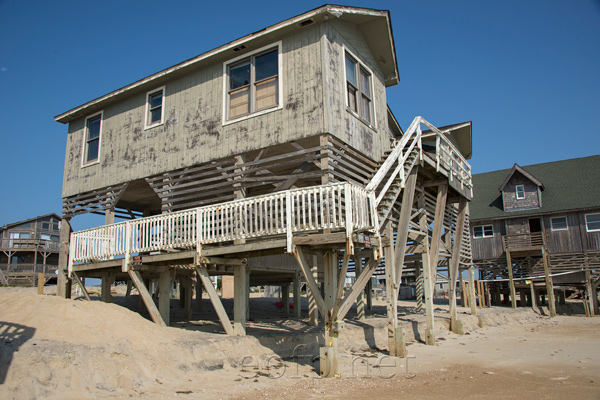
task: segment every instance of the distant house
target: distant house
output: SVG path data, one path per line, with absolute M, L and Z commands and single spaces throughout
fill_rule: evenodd
M 38 273 L 44 273 L 47 280 L 56 279 L 55 272 L 58 266 L 59 240 L 61 217 L 56 214 L 48 214 L 26 220 L 13 223 L 0 227 L 0 284 L 27 286 L 35 285 Z
M 565 289 L 574 288 L 586 289 L 593 298 L 598 282 L 596 277 L 600 271 L 600 156 L 587 157 L 520 167 L 516 163 L 511 169 L 473 175 L 474 195 L 470 210 L 473 260 L 479 267 L 482 279 L 502 281 L 489 286 L 493 301 L 499 301 L 500 294 L 509 295 L 511 279 L 516 287 L 515 291 L 521 290 L 521 300 L 529 296 L 531 287 L 544 286 L 544 269 L 543 263 L 545 254 L 553 285 L 562 301 Z M 512 263 L 512 270 L 507 268 L 508 262 Z

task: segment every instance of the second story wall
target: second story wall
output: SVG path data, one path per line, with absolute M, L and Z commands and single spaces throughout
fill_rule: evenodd
M 315 24 L 277 40 L 257 42 L 238 53 L 231 51 L 225 55 L 211 58 L 210 62 L 178 76 L 171 76 L 165 81 L 154 81 L 151 86 L 142 86 L 139 92 L 95 110 L 85 117 L 69 122 L 63 188 L 63 197 L 145 177 L 188 166 L 326 132 L 323 125 L 322 52 L 321 46 L 322 24 Z M 278 106 L 265 112 L 230 120 L 223 112 L 226 107 L 226 72 L 230 61 L 258 54 L 276 46 L 280 53 L 278 77 L 281 81 Z M 99 115 L 101 122 L 97 161 L 85 164 L 87 122 L 95 115 Z M 148 128 L 148 99 L 152 92 L 163 89 L 162 123 Z
M 524 176 L 518 173 L 515 173 L 502 191 L 502 194 L 504 206 L 504 211 L 511 211 L 527 209 L 533 209 L 541 207 L 541 192 L 536 184 Z

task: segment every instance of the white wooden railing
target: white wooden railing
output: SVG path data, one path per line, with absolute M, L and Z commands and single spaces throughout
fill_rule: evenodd
M 356 231 L 378 231 L 374 194 L 358 186 L 347 183 L 331 184 L 283 191 L 261 196 L 123 222 L 72 233 L 70 238 L 69 273 L 74 263 L 108 260 L 112 258 L 121 257 L 128 259 L 134 254 L 171 249 L 199 249 L 205 244 L 228 242 L 237 240 L 281 235 L 287 238 L 287 251 L 292 252 L 292 240 L 294 233 L 323 230 L 345 230 L 347 239 Z

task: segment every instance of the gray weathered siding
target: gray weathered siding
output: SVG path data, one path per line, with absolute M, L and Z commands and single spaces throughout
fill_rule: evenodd
M 515 173 L 507 184 L 502 192 L 504 207 L 504 211 L 539 208 L 541 204 L 541 194 L 537 185 L 520 173 Z M 524 185 L 525 199 L 516 199 L 516 185 Z
M 185 75 L 172 78 L 165 83 L 164 124 L 144 131 L 146 91 L 154 89 L 150 87 L 104 108 L 101 149 L 99 163 L 81 168 L 82 149 L 85 118 L 69 123 L 63 186 L 63 197 L 132 180 L 215 159 L 294 140 L 324 132 L 321 47 L 321 25 L 315 25 L 282 39 L 282 70 L 280 74 L 283 85 L 283 105 L 282 109 L 227 125 L 222 125 L 223 91 L 223 63 L 229 59 L 221 59 Z M 237 53 L 232 53 L 230 59 L 237 57 Z
M 505 230 L 504 221 L 500 220 L 494 221 L 483 221 L 471 222 L 471 243 L 474 260 L 491 259 L 499 257 L 503 254 L 502 236 L 506 234 Z M 482 226 L 485 225 L 493 225 L 494 236 L 485 238 L 473 238 L 473 228 L 476 226 Z

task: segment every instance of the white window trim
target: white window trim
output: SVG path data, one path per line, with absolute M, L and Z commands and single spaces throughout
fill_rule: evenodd
M 146 94 L 146 104 L 144 118 L 144 130 L 156 127 L 164 124 L 165 100 L 166 94 L 165 90 L 165 86 L 162 86 L 149 91 Z M 161 113 L 161 117 L 160 122 L 156 122 L 148 126 L 149 116 L 149 96 L 162 90 L 162 98 Z
M 515 188 L 516 199 L 519 200 L 525 199 L 525 190 L 524 185 L 516 185 Z M 522 190 L 523 196 L 521 197 L 519 197 L 519 192 L 518 188 L 521 188 Z
M 555 217 L 550 217 L 551 232 L 552 231 L 567 231 L 569 226 L 566 216 L 557 216 Z M 555 229 L 552 221 L 553 219 L 557 219 L 559 218 L 564 218 L 566 227 L 565 228 Z
M 92 114 L 86 117 L 84 121 L 83 131 L 82 146 L 81 164 L 81 168 L 88 167 L 99 163 L 101 154 L 102 146 L 102 133 L 104 125 L 103 110 L 102 111 Z M 99 136 L 98 157 L 97 159 L 86 163 L 87 143 L 87 128 L 88 120 L 96 117 L 100 114 L 100 129 Z
M 474 226 L 473 229 L 473 238 L 478 239 L 494 237 L 495 233 L 493 227 L 494 226 L 490 224 L 488 225 L 484 225 Z M 480 227 L 482 228 L 482 236 L 475 236 L 475 228 L 477 228 Z M 485 228 L 487 227 L 491 227 L 492 229 L 492 235 L 486 235 L 485 232 Z
M 587 219 L 588 215 L 600 215 L 600 213 L 587 213 L 589 214 L 585 214 L 585 218 L 586 232 L 600 232 L 600 229 L 588 229 L 588 223 Z
M 373 71 L 364 63 L 351 51 L 343 44 L 342 59 L 343 72 L 342 87 L 342 92 L 345 100 L 344 103 L 347 111 L 373 130 L 377 130 L 377 117 L 375 99 L 374 75 Z M 360 67 L 364 68 L 370 75 L 371 95 L 372 120 L 370 123 L 364 119 L 357 113 L 350 109 L 348 99 L 346 73 L 346 53 L 356 60 Z
M 228 60 L 223 63 L 223 73 L 222 77 L 223 83 L 222 123 L 223 126 L 252 118 L 282 109 L 283 107 L 283 83 L 282 52 L 282 42 L 278 41 L 232 59 Z M 247 115 L 232 119 L 228 119 L 228 72 L 227 70 L 228 66 L 238 61 L 252 56 L 259 53 L 273 48 L 277 48 L 278 56 L 278 106 L 258 111 Z

